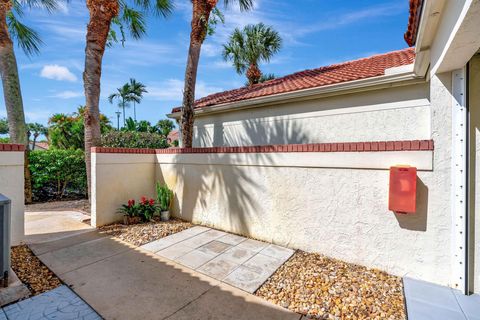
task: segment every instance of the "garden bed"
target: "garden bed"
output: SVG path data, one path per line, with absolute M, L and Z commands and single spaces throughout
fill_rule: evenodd
M 401 278 L 393 276 L 381 271 L 347 263 L 316 254 L 298 251 L 292 257 L 271 276 L 269 280 L 256 291 L 256 295 L 281 306 L 314 319 L 388 319 L 395 320 L 406 319 L 405 312 L 403 291 Z
M 53 211 L 79 211 L 86 214 L 90 214 L 90 205 L 88 199 L 78 199 L 76 200 L 68 200 L 56 201 L 42 202 L 38 202 L 31 204 L 25 205 L 25 211 L 30 212 Z
M 33 296 L 49 291 L 58 287 L 62 284 L 59 278 L 42 263 L 39 258 L 35 256 L 31 250 L 25 245 L 21 245 L 19 246 L 12 247 L 11 256 L 11 266 L 17 276 L 23 284 L 25 284 Z
M 184 230 L 194 226 L 193 224 L 179 219 L 174 219 L 164 222 L 158 220 L 156 217 L 154 221 L 143 223 L 130 225 L 116 224 L 100 227 L 99 231 L 106 234 L 117 237 L 121 240 L 137 246 L 140 246 L 167 236 Z

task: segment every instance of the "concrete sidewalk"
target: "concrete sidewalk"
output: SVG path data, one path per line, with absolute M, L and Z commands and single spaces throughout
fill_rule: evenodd
M 113 238 L 100 235 L 96 230 L 60 240 L 31 245 L 32 249 L 42 261 L 105 319 L 202 319 L 236 319 L 255 320 L 272 319 L 299 320 L 302 316 L 269 303 L 264 300 L 144 250 Z

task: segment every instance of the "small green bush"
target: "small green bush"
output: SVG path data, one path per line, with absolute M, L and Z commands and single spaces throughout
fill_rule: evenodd
M 65 150 L 54 149 L 45 151 L 33 151 L 29 152 L 29 165 L 31 173 L 33 194 L 35 200 L 40 201 L 62 198 L 68 196 L 85 196 L 87 189 L 87 182 L 84 152 L 81 150 Z
M 174 195 L 172 190 L 169 189 L 167 185 L 162 185 L 158 182 L 156 183 L 156 187 L 157 199 L 158 205 L 161 211 L 166 211 L 170 209 L 173 199 Z
M 104 147 L 133 148 L 142 148 L 157 149 L 166 148 L 169 146 L 165 138 L 161 135 L 155 133 L 139 132 L 117 131 L 112 131 L 103 135 L 101 145 Z

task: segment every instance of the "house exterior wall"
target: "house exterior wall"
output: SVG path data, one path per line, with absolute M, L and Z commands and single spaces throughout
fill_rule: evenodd
M 91 202 L 92 208 L 91 223 L 93 227 L 97 227 L 108 224 L 114 223 L 122 220 L 122 214 L 117 211 L 121 205 L 126 203 L 130 199 L 138 199 L 142 196 L 152 197 L 154 193 L 155 162 L 155 154 L 150 154 L 100 153 L 92 152 L 92 198 Z
M 300 143 L 341 142 L 429 139 L 431 132 L 431 113 L 429 99 L 429 83 L 423 83 L 352 94 L 337 96 L 314 100 L 262 107 L 202 116 L 197 117 L 195 121 L 194 146 L 202 147 L 217 146 L 235 146 Z
M 305 126 L 303 140 L 295 139 L 299 133 L 282 142 L 313 142 L 358 141 L 358 135 L 367 140 L 434 139 L 435 151 L 341 152 L 294 152 L 287 154 L 279 152 L 242 154 L 242 150 L 232 153 L 216 153 L 140 155 L 141 168 L 136 169 L 136 162 L 122 154 L 97 154 L 94 158 L 94 201 L 92 217 L 97 214 L 96 226 L 121 218 L 111 213 L 128 200 L 153 191 L 155 180 L 166 182 L 175 192 L 174 214 L 184 219 L 291 247 L 316 252 L 347 261 L 381 269 L 400 276 L 406 275 L 444 285 L 455 287 L 451 274 L 453 260 L 452 255 L 451 180 L 451 73 L 433 76 L 431 81 L 411 87 L 401 87 L 359 94 L 359 96 L 327 98 L 337 103 L 333 109 L 327 109 L 333 105 L 322 100 L 277 107 L 281 116 L 291 117 L 313 115 L 324 121 L 302 122 L 292 126 Z M 406 215 L 395 214 L 388 211 L 389 165 L 410 164 L 419 168 L 418 176 L 417 213 Z M 267 117 L 274 109 L 247 111 L 219 114 L 209 120 L 217 119 L 221 123 L 242 116 L 249 119 Z M 270 144 L 275 142 L 252 136 L 249 143 Z M 317 137 L 312 134 L 316 128 L 329 127 L 324 136 Z M 337 117 L 345 119 L 336 123 L 339 127 L 330 125 Z M 243 131 L 235 129 L 234 133 L 239 136 Z M 208 117 L 198 120 L 207 123 Z M 361 119 L 365 125 L 358 125 Z
M 470 130 L 470 178 L 472 179 L 470 197 L 470 227 L 469 231 L 470 249 L 471 285 L 476 293 L 480 293 L 480 89 L 480 55 L 476 54 L 469 63 L 469 88 Z
M 24 229 L 24 151 L 4 151 L 4 146 L 10 146 L 0 144 L 0 193 L 11 199 L 11 241 L 12 245 L 18 245 L 23 241 L 25 232 Z

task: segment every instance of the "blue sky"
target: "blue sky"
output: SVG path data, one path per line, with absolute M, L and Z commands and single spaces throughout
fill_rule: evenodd
M 215 35 L 207 38 L 203 46 L 197 80 L 197 98 L 213 93 L 242 86 L 245 82 L 244 76 L 237 75 L 230 64 L 222 60 L 221 47 L 233 29 L 251 23 L 264 22 L 279 31 L 284 41 L 282 50 L 269 64 L 261 66 L 262 71 L 280 76 L 294 72 L 408 47 L 402 38 L 408 21 L 408 0 L 377 1 L 371 0 L 256 0 L 255 10 L 241 13 L 233 4 L 227 10 L 220 6 L 225 15 L 225 24 L 218 26 Z M 181 103 L 185 65 L 188 47 L 191 7 L 190 0 L 175 0 L 175 11 L 168 19 L 153 16 L 148 18 L 148 35 L 138 42 L 129 38 L 124 48 L 118 44 L 106 50 L 103 62 L 103 67 L 100 109 L 115 123 L 117 106 L 108 103 L 107 96 L 132 77 L 146 84 L 148 92 L 141 105 L 137 106 L 137 118 L 155 122 Z M 35 28 L 40 32 L 44 43 L 40 55 L 29 58 L 16 48 L 27 122 L 38 122 L 46 124 L 51 114 L 60 112 L 69 113 L 75 111 L 78 105 L 84 104 L 82 76 L 84 60 L 85 36 L 88 13 L 84 1 L 72 0 L 53 16 L 37 9 L 26 14 L 23 22 Z M 6 116 L 4 102 L 1 98 L 0 105 L 0 117 Z M 133 116 L 133 108 L 127 110 L 127 116 Z

